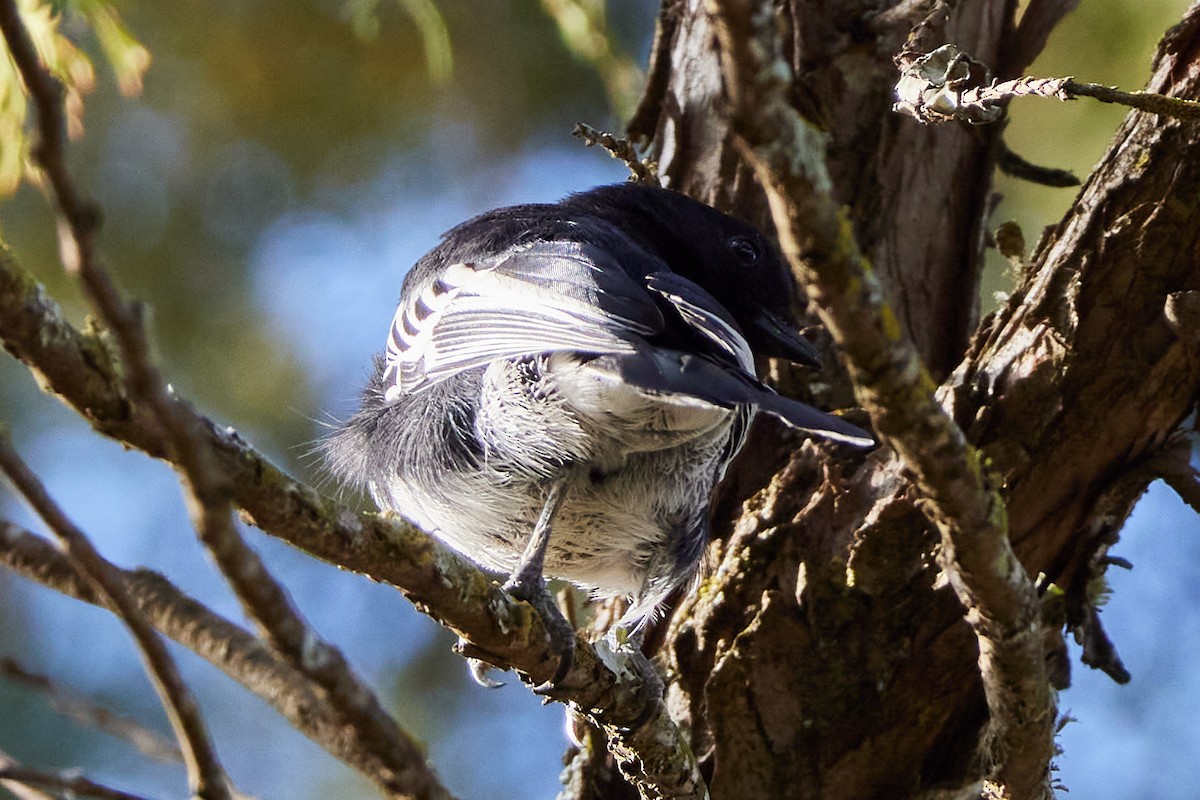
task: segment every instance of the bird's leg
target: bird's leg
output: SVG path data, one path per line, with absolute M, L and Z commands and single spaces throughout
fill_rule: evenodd
M 513 596 L 530 603 L 539 613 L 550 637 L 552 651 L 559 656 L 560 662 L 555 674 L 548 682 L 537 688 L 544 690 L 552 689 L 568 672 L 572 664 L 576 639 L 574 629 L 562 614 L 547 588 L 543 575 L 544 562 L 553 521 L 566 496 L 567 486 L 571 476 L 569 472 L 554 481 L 550 488 L 534 529 L 517 566 L 502 587 Z
M 551 650 L 561 659 L 552 679 L 534 688 L 535 692 L 548 693 L 564 677 L 572 665 L 575 643 L 575 630 L 562 614 L 547 588 L 543 575 L 544 562 L 553 520 L 566 496 L 566 488 L 570 478 L 569 473 L 560 477 L 551 485 L 544 504 L 518 564 L 501 588 L 517 599 L 530 603 L 539 613 L 551 640 Z M 505 684 L 490 677 L 491 665 L 477 658 L 468 658 L 470 672 L 475 682 L 486 688 L 496 688 Z

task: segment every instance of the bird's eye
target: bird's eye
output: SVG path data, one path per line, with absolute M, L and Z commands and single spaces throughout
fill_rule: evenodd
M 759 246 L 752 238 L 744 236 L 734 236 L 728 240 L 727 244 L 730 250 L 737 260 L 744 265 L 752 265 L 758 262 L 761 254 Z

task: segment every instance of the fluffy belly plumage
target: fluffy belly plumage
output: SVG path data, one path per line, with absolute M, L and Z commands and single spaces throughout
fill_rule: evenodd
M 631 454 L 618 467 L 607 469 L 582 463 L 573 467 L 562 506 L 555 516 L 545 562 L 545 574 L 575 583 L 601 596 L 632 596 L 637 604 L 654 604 L 693 572 L 707 538 L 707 514 L 715 467 L 728 437 L 727 425 L 725 430 L 711 431 L 702 440 L 657 451 Z M 373 488 L 380 506 L 398 508 L 417 525 L 489 568 L 506 574 L 515 568 L 546 500 L 547 484 L 544 479 L 514 474 L 503 485 L 482 471 L 465 470 L 444 475 L 436 486 L 397 480 Z
M 508 574 L 517 566 L 554 482 L 565 479 L 565 499 L 554 516 L 544 564 L 545 575 L 574 582 L 600 596 L 633 597 L 632 617 L 642 617 L 694 571 L 708 537 L 708 507 L 712 489 L 740 438 L 739 411 L 685 398 L 644 393 L 618 381 L 604 362 L 553 354 L 493 363 L 475 377 L 482 399 L 472 419 L 463 419 L 453 433 L 459 438 L 458 457 L 444 459 L 435 472 L 418 468 L 423 461 L 406 462 L 401 446 L 398 469 L 372 482 L 370 489 L 380 507 L 398 509 L 411 521 L 485 567 Z M 440 411 L 424 419 L 456 418 Z M 425 424 L 422 419 L 409 419 L 410 426 Z

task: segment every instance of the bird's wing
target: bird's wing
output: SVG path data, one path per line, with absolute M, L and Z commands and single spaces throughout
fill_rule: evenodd
M 624 382 L 653 393 L 688 397 L 730 408 L 753 404 L 800 429 L 859 446 L 874 444 L 868 434 L 842 420 L 776 394 L 755 378 L 752 352 L 727 310 L 702 287 L 668 270 L 655 257 L 630 249 L 618 257 L 603 247 L 576 242 L 542 240 L 508 249 L 498 255 L 450 265 L 410 291 L 395 314 L 385 357 L 385 399 L 418 391 L 463 371 L 497 360 L 560 350 L 607 356 L 591 363 L 595 370 L 609 370 Z M 649 340 L 680 324 L 680 320 L 708 346 L 695 353 L 652 345 Z M 663 300 L 678 313 L 664 318 Z
M 395 313 L 387 347 L 385 378 L 392 394 L 415 392 L 457 373 L 500 359 L 558 350 L 603 354 L 634 352 L 638 342 L 663 330 L 665 322 L 653 296 L 604 248 L 571 241 L 538 241 L 510 248 L 498 255 L 446 266 L 433 279 L 413 288 Z M 648 267 L 658 263 L 647 255 Z
M 743 371 L 754 375 L 753 353 L 737 325 L 728 312 L 712 295 L 693 282 L 673 272 L 659 271 L 646 276 L 646 286 L 665 299 L 675 308 L 686 324 L 716 347 L 716 354 L 730 356 Z
M 636 353 L 619 355 L 595 362 L 598 369 L 607 368 L 624 382 L 652 392 L 696 398 L 711 404 L 737 410 L 739 415 L 734 423 L 743 427 L 735 432 L 732 455 L 740 444 L 750 417 L 741 412 L 743 408 L 752 406 L 779 418 L 790 426 L 814 435 L 858 447 L 872 447 L 876 442 L 869 433 L 842 419 L 795 400 L 781 396 L 758 380 L 754 375 L 728 363 L 715 361 L 707 356 L 657 348 L 644 348 Z

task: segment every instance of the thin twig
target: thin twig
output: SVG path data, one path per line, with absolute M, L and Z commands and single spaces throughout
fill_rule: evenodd
M 1033 96 L 1067 101 L 1082 96 L 1091 97 L 1105 103 L 1122 105 L 1138 110 L 1186 120 L 1200 120 L 1200 102 L 1143 91 L 1128 92 L 1109 86 L 1075 81 L 1072 77 L 1050 78 L 1022 77 L 964 91 L 961 96 L 963 108 L 984 108 L 998 105 L 1012 98 Z
M 1062 87 L 1068 97 L 1079 96 L 1088 96 L 1105 103 L 1119 104 L 1142 111 L 1185 120 L 1200 120 L 1200 102 L 1149 92 L 1126 92 L 1115 88 L 1092 83 L 1080 83 L 1071 78 L 1065 78 Z
M 103 800 L 148 800 L 142 796 L 111 788 L 93 781 L 83 776 L 64 776 L 15 765 L 7 766 L 0 765 L 0 782 L 10 781 L 35 787 L 69 793 L 74 796 L 94 797 Z
M 132 719 L 119 714 L 59 685 L 50 677 L 30 670 L 11 657 L 1 657 L 0 662 L 0 675 L 12 682 L 37 691 L 45 695 L 53 709 L 80 725 L 95 728 L 126 742 L 143 754 L 157 761 L 170 762 L 181 762 L 183 757 L 177 743 L 173 740 L 163 736 Z
M 6 789 L 18 800 L 62 800 L 58 797 L 44 790 L 15 780 L 0 781 L 0 788 Z M 0 768 L 20 767 L 21 765 L 2 750 L 0 750 Z
M 832 198 L 822 136 L 789 105 L 791 72 L 781 56 L 772 3 L 755 0 L 707 0 L 718 41 L 731 119 L 743 153 L 766 191 L 783 250 L 845 358 L 860 401 L 870 414 L 876 430 L 913 474 L 925 511 L 941 532 L 940 563 L 962 603 L 978 641 L 980 670 L 991 715 L 983 754 L 991 776 L 1006 786 L 1014 798 L 1049 798 L 1048 767 L 1053 751 L 1055 710 L 1043 659 L 1036 591 L 1008 543 L 1006 505 L 989 480 L 980 457 L 936 399 L 934 383 L 884 301 L 883 290 L 853 236 L 853 226 Z
M 13 447 L 7 432 L 0 429 L 0 470 L 59 539 L 85 578 L 131 631 L 147 670 L 182 749 L 192 791 L 198 797 L 226 800 L 231 797 L 228 782 L 210 740 L 199 709 L 181 677 L 165 645 L 147 622 L 129 595 L 114 566 L 100 555 L 82 531 L 63 513 Z
M 245 629 L 220 616 L 187 595 L 157 573 L 145 569 L 119 573 L 142 613 L 158 630 L 204 658 L 248 690 L 262 698 L 305 736 L 388 791 L 394 775 L 406 767 L 392 752 L 375 752 L 356 729 L 348 728 L 307 676 L 287 664 L 279 655 Z M 55 591 L 91 604 L 103 605 L 103 601 L 72 567 L 68 559 L 47 541 L 0 518 L 0 563 L 26 578 Z
M 347 723 L 361 728 L 383 748 L 406 754 L 412 767 L 396 776 L 396 785 L 415 797 L 445 797 L 446 791 L 425 763 L 420 748 L 396 725 L 367 685 L 356 676 L 340 651 L 319 637 L 305 622 L 282 587 L 272 577 L 257 554 L 241 539 L 231 516 L 229 477 L 215 467 L 196 416 L 172 394 L 151 358 L 140 307 L 126 303 L 94 251 L 98 214 L 93 203 L 83 198 L 65 163 L 61 87 L 39 61 L 16 9 L 15 0 L 1 0 L 0 24 L 13 57 L 38 110 L 40 144 L 34 155 L 49 178 L 69 237 L 63 237 L 63 262 L 79 275 L 86 293 L 117 341 L 131 394 L 143 401 L 166 434 L 167 453 L 178 467 L 191 502 L 189 506 L 198 533 L 249 614 L 257 621 L 273 645 L 328 693 L 330 701 L 345 716 Z
M 1168 117 L 1192 121 L 1200 120 L 1200 102 L 1144 91 L 1128 92 L 1109 86 L 1077 82 L 1072 77 L 1050 78 L 1024 77 L 998 82 L 991 79 L 989 70 L 952 44 L 946 44 L 924 55 L 914 53 L 900 62 L 901 76 L 896 85 L 897 102 L 893 109 L 926 124 L 960 121 L 976 124 L 996 122 L 1003 118 L 1005 105 L 1015 97 L 1039 97 L 1068 101 L 1084 96 L 1098 100 Z
M 623 162 L 631 172 L 631 180 L 638 183 L 656 186 L 661 186 L 655 163 L 641 159 L 636 149 L 628 140 L 594 128 L 580 121 L 574 128 L 573 135 L 583 140 L 588 147 L 598 144 L 608 151 L 612 157 Z

